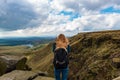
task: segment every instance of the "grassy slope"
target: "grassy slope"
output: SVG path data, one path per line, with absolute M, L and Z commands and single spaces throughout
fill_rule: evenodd
M 28 61 L 28 65 L 32 67 L 33 70 L 37 70 L 46 71 L 49 69 L 51 62 L 52 64 L 53 53 L 51 51 L 51 44 L 48 44 L 44 46 L 43 47 L 32 52 L 32 54 L 28 56 L 29 60 Z
M 115 58 L 120 59 L 120 56 L 116 56 L 120 53 L 120 30 L 116 31 L 104 31 L 100 32 L 86 33 L 79 34 L 75 36 L 74 36 L 70 39 L 72 48 L 72 51 L 70 57 L 70 72 L 69 76 L 70 80 L 110 80 L 115 77 L 120 75 L 119 73 L 119 69 L 118 65 L 115 65 L 115 61 L 112 60 Z M 120 63 L 119 61 L 116 62 Z
M 0 54 L 3 55 L 1 54 L 14 55 L 23 55 L 30 52 L 31 51 L 30 48 L 29 48 L 26 46 L 0 46 Z

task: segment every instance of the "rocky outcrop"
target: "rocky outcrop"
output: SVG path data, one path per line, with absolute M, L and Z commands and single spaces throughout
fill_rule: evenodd
M 54 80 L 54 78 L 51 78 L 43 76 L 39 75 L 41 74 L 44 75 L 42 74 L 46 75 L 47 74 L 43 72 L 39 72 L 27 71 L 15 70 L 11 72 L 3 75 L 3 76 L 0 77 L 0 80 Z
M 30 69 L 26 64 L 27 58 L 22 56 L 21 57 L 19 56 L 13 56 L 7 55 L 3 55 L 1 56 L 0 57 L 0 75 L 4 75 L 3 74 L 11 71 L 16 69 L 21 70 L 30 70 Z
M 111 55 L 112 60 L 114 67 L 115 67 L 119 69 L 120 67 L 120 53 L 113 53 L 115 54 Z
M 0 78 L 0 80 L 55 80 L 53 78 L 45 77 L 46 76 L 49 74 L 47 72 L 37 71 L 33 71 L 35 72 L 31 71 L 27 71 L 27 70 L 31 70 L 27 65 L 26 63 L 27 59 L 26 57 L 20 56 L 22 57 L 18 56 L 17 56 L 4 55 L 0 56 L 0 75 L 2 75 Z
M 69 70 L 70 68 L 69 75 L 69 80 L 111 80 L 119 76 L 120 76 L 120 36 L 120 30 L 118 31 L 108 31 L 89 33 L 80 34 L 76 35 L 71 38 L 70 39 L 71 48 L 70 59 Z M 116 80 L 120 80 L 120 78 L 118 79 L 114 79 Z
M 114 79 L 112 80 L 120 80 L 120 76 Z

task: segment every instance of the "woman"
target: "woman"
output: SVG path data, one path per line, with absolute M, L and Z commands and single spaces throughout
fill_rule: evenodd
M 55 51 L 59 49 L 64 49 L 68 54 L 70 52 L 70 48 L 68 39 L 66 38 L 64 34 L 60 34 L 56 39 L 55 43 L 53 45 L 53 51 L 54 53 L 55 54 Z M 56 80 L 60 80 L 60 74 L 62 74 L 62 80 L 67 80 L 68 74 L 68 64 L 67 67 L 60 69 L 58 69 L 54 66 L 55 67 L 54 70 Z M 54 54 L 54 58 L 55 58 L 55 55 Z M 63 52 L 63 54 L 64 54 L 64 53 Z M 61 53 L 61 55 L 62 55 L 62 54 Z

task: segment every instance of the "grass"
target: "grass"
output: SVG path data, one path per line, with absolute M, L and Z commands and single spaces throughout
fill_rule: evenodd
M 25 46 L 0 46 L 0 54 L 14 55 L 24 55 L 25 53 L 29 53 L 31 51 L 30 48 L 29 48 Z
M 113 63 L 115 63 L 111 61 L 113 60 L 118 61 L 119 64 L 120 62 L 117 57 L 117 60 L 114 59 L 116 58 L 112 58 L 110 57 L 114 54 L 119 54 L 120 52 L 120 30 L 116 30 L 118 31 L 106 31 L 96 32 L 80 33 L 79 34 L 74 36 L 70 38 L 72 50 L 72 52 L 70 56 L 71 57 L 70 64 L 70 74 L 71 72 L 70 76 L 69 74 L 70 80 L 75 80 L 79 78 L 81 79 L 79 80 L 111 80 L 117 76 L 118 76 L 117 71 L 119 71 L 119 68 L 116 68 Z
M 51 44 L 47 44 L 43 47 L 33 51 L 31 55 L 29 55 L 30 57 L 28 61 L 28 65 L 32 67 L 33 70 L 36 70 L 47 71 L 52 63 L 53 53 L 51 51 Z

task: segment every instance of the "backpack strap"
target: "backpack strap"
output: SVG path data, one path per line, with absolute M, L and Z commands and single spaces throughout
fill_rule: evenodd
M 54 50 L 61 49 L 63 49 L 68 53 L 67 49 L 65 48 L 58 47 Z
M 59 49 L 57 48 L 56 47 L 56 43 L 54 41 L 52 50 L 54 53 L 56 49 Z M 70 45 L 68 45 L 67 48 L 63 48 L 66 50 L 67 54 L 69 53 L 71 49 L 70 50 Z
M 54 55 L 55 53 L 55 51 L 59 49 L 62 49 L 66 51 L 66 55 L 67 57 L 68 53 L 67 49 L 63 48 L 56 48 L 54 51 Z
M 56 48 L 56 43 L 53 43 L 52 50 L 54 52 Z

